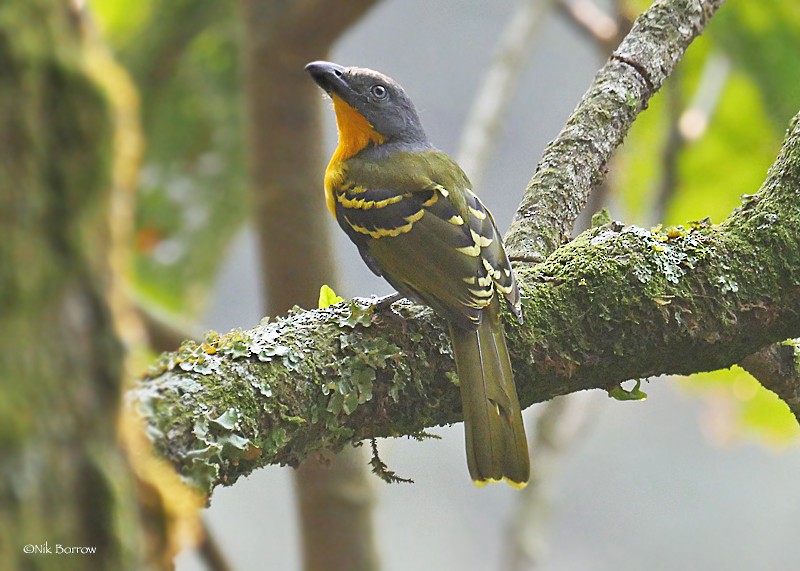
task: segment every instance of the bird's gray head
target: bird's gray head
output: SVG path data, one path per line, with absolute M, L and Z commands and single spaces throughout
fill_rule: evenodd
M 330 62 L 316 61 L 308 64 L 305 68 L 320 87 L 332 98 L 337 97 L 361 115 L 370 124 L 373 129 L 388 141 L 409 142 L 425 142 L 427 139 L 414 106 L 402 87 L 390 77 L 370 69 L 354 67 L 344 67 Z

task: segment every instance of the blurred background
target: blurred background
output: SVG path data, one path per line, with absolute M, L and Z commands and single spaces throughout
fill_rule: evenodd
M 117 64 L 116 91 L 127 93 L 130 124 L 123 133 L 141 143 L 130 162 L 128 211 L 131 215 L 124 288 L 151 349 L 138 349 L 140 372 L 155 353 L 208 330 L 246 329 L 295 305 L 315 308 L 320 285 L 329 284 L 343 297 L 390 294 L 389 286 L 372 274 L 324 209 L 321 178 L 337 140 L 331 104 L 303 71 L 304 63 L 318 58 L 380 70 L 400 82 L 413 99 L 433 144 L 458 158 L 502 230 L 506 228 L 546 144 L 554 138 L 614 46 L 649 2 L 642 0 L 374 0 L 304 11 L 288 2 L 261 0 L 226 2 L 89 0 L 84 8 L 93 38 Z M 322 468 L 313 458 L 304 469 L 267 468 L 216 492 L 203 516 L 211 541 L 181 550 L 175 562 L 178 571 L 284 569 L 346 568 L 325 565 L 325 543 L 350 521 L 335 510 L 316 519 L 317 495 L 336 472 L 357 487 L 357 539 L 367 568 L 465 570 L 793 569 L 800 555 L 795 529 L 800 513 L 798 427 L 786 407 L 739 368 L 680 379 L 659 378 L 643 384 L 648 400 L 617 403 L 604 394 L 579 394 L 531 407 L 524 413 L 531 441 L 535 480 L 523 494 L 503 485 L 476 490 L 467 476 L 461 425 L 433 430 L 443 439 L 379 441 L 381 456 L 391 469 L 417 483 L 388 485 L 368 473 L 367 456 L 358 449 Z M 615 219 L 646 226 L 725 218 L 745 194 L 756 192 L 778 150 L 790 118 L 800 109 L 800 3 L 765 0 L 758 3 L 730 1 L 718 14 L 638 122 L 610 166 L 608 180 L 590 203 L 588 215 L 605 205 Z

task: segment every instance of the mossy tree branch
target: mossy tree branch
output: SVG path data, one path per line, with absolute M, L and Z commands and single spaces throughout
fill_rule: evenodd
M 614 223 L 590 230 L 540 264 L 524 266 L 519 273 L 524 297 L 524 325 L 508 324 L 507 333 L 521 401 L 524 406 L 572 392 L 660 374 L 687 374 L 730 366 L 764 346 L 800 334 L 800 235 L 795 230 L 800 224 L 800 120 L 796 119 L 781 153 L 762 188 L 719 226 L 702 223 L 655 232 Z M 459 421 L 460 404 L 444 322 L 424 308 L 401 303 L 377 315 L 366 302 L 352 301 L 325 310 L 301 311 L 249 331 L 210 337 L 204 346 L 187 345 L 178 353 L 165 355 L 153 374 L 134 392 L 158 449 L 179 467 L 183 474 L 208 492 L 219 482 L 232 483 L 239 476 L 267 464 L 296 464 L 316 449 L 333 449 L 368 437 L 413 434 L 432 426 Z
M 579 390 L 665 373 L 689 373 L 728 366 L 770 343 L 799 335 L 800 242 L 794 229 L 800 224 L 800 131 L 796 121 L 761 193 L 748 200 L 719 227 L 701 223 L 656 233 L 614 223 L 590 230 L 542 263 L 518 268 L 524 299 L 525 325 L 506 328 L 521 400 L 524 406 Z M 367 303 L 356 301 L 321 311 L 297 312 L 247 332 L 210 336 L 205 344 L 166 355 L 133 395 L 147 420 L 151 438 L 185 476 L 209 493 L 219 483 L 233 483 L 241 475 L 267 464 L 297 464 L 316 449 L 333 449 L 371 436 L 417 435 L 424 428 L 460 420 L 460 402 L 444 323 L 427 309 L 396 303 L 395 310 L 374 314 Z M 617 92 L 602 71 L 580 106 L 611 118 L 612 131 L 592 130 L 561 147 L 567 152 L 574 143 L 593 153 L 588 162 L 541 164 L 569 189 L 568 205 L 541 224 L 541 213 L 523 209 L 515 224 L 517 229 L 535 220 L 540 224 L 515 241 L 523 259 L 535 259 L 560 243 L 580 204 L 602 176 L 603 164 L 614 147 L 605 143 L 612 136 L 619 141 L 648 99 L 606 97 Z M 620 67 L 620 81 L 627 86 L 632 67 L 652 93 L 689 43 L 684 32 L 651 34 L 652 42 L 678 42 L 682 46 L 668 68 L 658 67 L 644 76 L 638 63 Z M 702 19 L 689 27 L 694 37 L 721 2 L 657 1 L 652 10 L 666 7 Z M 662 28 L 685 25 L 668 10 Z M 659 25 L 635 26 L 630 35 L 648 33 Z M 623 106 L 634 114 L 613 120 L 620 115 L 614 106 Z M 539 244 L 536 228 L 543 229 L 550 238 Z M 662 54 L 675 54 L 675 47 L 664 48 Z M 641 47 L 640 53 L 655 53 L 656 49 Z
M 800 339 L 792 339 L 770 345 L 744 359 L 738 364 L 754 377 L 766 388 L 778 395 L 789 407 L 796 419 L 800 422 Z

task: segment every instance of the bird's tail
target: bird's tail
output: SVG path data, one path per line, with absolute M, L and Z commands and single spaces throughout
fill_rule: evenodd
M 494 299 L 492 304 L 485 310 L 481 324 L 477 330 L 467 330 L 451 323 L 450 332 L 459 379 L 466 436 L 466 447 L 469 472 L 475 484 L 481 486 L 487 483 L 503 480 L 514 487 L 523 488 L 529 479 L 530 468 L 527 442 L 500 315 L 498 299 Z

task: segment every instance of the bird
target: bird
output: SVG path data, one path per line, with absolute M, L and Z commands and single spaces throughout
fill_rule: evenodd
M 459 383 L 465 430 L 467 465 L 472 480 L 477 486 L 502 481 L 520 489 L 529 480 L 530 464 L 525 431 L 504 332 L 501 309 L 503 299 L 517 318 L 522 320 L 519 287 L 491 213 L 473 191 L 469 179 L 453 159 L 430 143 L 411 99 L 397 82 L 378 71 L 357 67 L 345 67 L 328 61 L 314 61 L 304 67 L 314 81 L 333 101 L 339 140 L 324 174 L 324 192 L 327 208 L 353 243 L 370 270 L 387 281 L 400 295 L 428 306 L 447 321 Z

